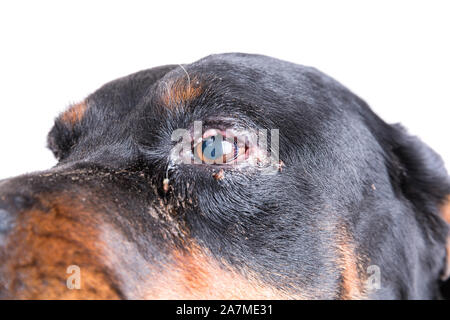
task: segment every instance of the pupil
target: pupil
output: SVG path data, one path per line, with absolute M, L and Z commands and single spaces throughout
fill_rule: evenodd
M 222 137 L 214 136 L 212 136 L 202 142 L 202 152 L 204 156 L 212 160 L 216 160 L 217 159 L 223 155 L 222 142 Z
M 237 140 L 232 141 L 234 142 L 224 141 L 223 135 L 219 135 L 213 136 L 206 138 L 202 141 L 201 147 L 202 157 L 211 161 L 222 163 L 222 161 L 227 161 L 232 160 L 237 158 L 239 154 L 239 149 Z M 234 157 L 231 159 L 223 159 L 223 156 L 229 154 Z

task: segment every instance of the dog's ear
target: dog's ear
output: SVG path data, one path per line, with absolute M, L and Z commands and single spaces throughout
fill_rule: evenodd
M 420 223 L 439 251 L 439 256 L 444 256 L 443 261 L 438 265 L 442 265 L 441 280 L 447 280 L 450 275 L 450 240 L 449 236 L 450 216 L 450 178 L 445 168 L 444 162 L 438 154 L 418 138 L 410 135 L 400 124 L 390 125 L 385 123 L 369 109 L 364 109 L 363 118 L 384 151 L 385 161 L 393 188 L 399 198 L 407 200 L 416 213 Z M 446 250 L 447 254 L 441 254 Z
M 391 126 L 388 148 L 388 161 L 391 180 L 394 186 L 413 204 L 422 220 L 420 223 L 424 224 L 429 232 L 437 243 L 442 242 L 441 248 L 445 246 L 445 253 L 439 280 L 441 287 L 441 292 L 444 298 L 450 299 L 450 235 L 449 231 L 450 223 L 450 180 L 441 157 L 433 150 L 416 137 L 410 136 L 402 126 L 398 125 Z
M 450 276 L 450 235 L 448 229 L 450 225 L 450 179 L 442 159 L 437 153 L 416 137 L 410 136 L 402 126 L 398 125 L 393 125 L 391 130 L 390 159 L 389 171 L 392 179 L 395 179 L 394 183 L 419 212 L 424 214 L 430 223 L 430 226 L 435 234 L 445 236 L 446 250 L 446 257 L 441 274 L 441 280 L 447 280 Z M 445 229 L 439 226 L 444 225 Z M 445 221 L 445 224 L 439 222 Z
M 402 126 L 397 124 L 392 126 L 384 133 L 389 136 L 383 138 L 384 148 L 387 154 L 386 159 L 390 176 L 394 187 L 413 203 L 416 208 L 421 212 L 425 213 L 436 214 L 444 218 L 442 210 L 450 195 L 450 180 L 443 161 L 439 155 L 418 138 L 410 135 L 407 132 Z
M 49 148 L 58 160 L 62 160 L 67 156 L 82 134 L 85 129 L 82 122 L 89 122 L 89 116 L 95 113 L 97 117 L 110 118 L 114 116 L 120 119 L 130 112 L 146 94 L 153 84 L 173 69 L 177 67 L 176 65 L 166 65 L 138 72 L 112 81 L 104 85 L 89 96 L 85 101 L 73 105 L 65 111 L 56 119 L 53 127 L 49 133 L 47 139 Z

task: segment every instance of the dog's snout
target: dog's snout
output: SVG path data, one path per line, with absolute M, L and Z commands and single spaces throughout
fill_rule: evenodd
M 103 208 L 99 208 L 95 202 L 90 201 L 89 196 L 97 195 L 101 193 L 88 186 L 80 187 L 79 182 L 84 176 L 79 172 L 68 171 L 61 173 L 47 172 L 27 175 L 0 182 L 0 298 L 34 299 L 115 298 L 120 296 L 120 291 L 114 287 L 115 278 L 106 271 L 105 258 L 104 248 L 109 246 L 108 240 L 112 231 L 106 236 L 106 230 L 115 230 L 106 220 L 107 215 Z M 70 266 L 78 266 L 80 276 L 78 283 L 83 290 L 74 290 L 66 284 L 70 276 Z

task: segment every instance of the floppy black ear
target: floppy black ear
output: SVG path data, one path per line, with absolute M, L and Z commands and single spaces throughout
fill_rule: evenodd
M 447 200 L 450 193 L 450 180 L 443 161 L 440 156 L 417 137 L 409 135 L 403 127 L 397 124 L 390 127 L 389 136 L 384 138 L 385 147 L 388 153 L 387 163 L 393 184 L 407 199 L 409 199 L 420 212 L 441 216 L 440 210 Z
M 73 105 L 56 119 L 53 127 L 49 133 L 47 139 L 49 148 L 54 154 L 57 159 L 61 160 L 69 154 L 71 149 L 77 142 L 83 131 L 82 123 L 82 119 L 91 112 L 92 105 L 99 106 L 96 108 L 97 117 L 110 117 L 113 113 L 117 118 L 124 117 L 140 101 L 152 85 L 173 69 L 178 65 L 165 65 L 137 72 L 112 81 L 104 85 L 93 93 L 83 102 Z
M 428 237 L 432 240 L 439 252 L 447 252 L 447 256 L 437 263 L 442 266 L 441 275 L 441 281 L 447 280 L 450 274 L 449 255 L 449 238 L 450 214 L 445 215 L 444 210 L 450 198 L 450 178 L 445 168 L 444 162 L 438 154 L 418 138 L 411 135 L 399 124 L 391 125 L 387 124 L 383 121 L 370 110 L 364 109 L 364 119 L 378 141 L 385 153 L 385 160 L 392 186 L 400 199 L 405 199 L 411 204 L 416 216 Z M 442 282 L 443 294 L 450 298 L 450 280 L 447 284 Z M 441 256 L 443 254 L 435 254 Z
M 441 291 L 444 298 L 450 298 L 450 261 L 449 257 L 450 239 L 449 229 L 450 219 L 446 213 L 450 192 L 450 180 L 441 157 L 433 150 L 420 140 L 419 138 L 409 135 L 403 127 L 399 125 L 393 125 L 390 131 L 391 136 L 390 143 L 389 171 L 394 184 L 399 190 L 414 206 L 421 215 L 424 224 L 428 224 L 429 230 L 438 242 L 442 241 L 446 249 L 446 257 L 442 264 L 441 279 Z
M 398 124 L 390 125 L 386 123 L 382 120 L 364 103 L 366 107 L 361 109 L 362 117 L 384 151 L 385 160 L 393 187 L 396 192 L 401 194 L 413 204 L 416 209 L 420 212 L 441 218 L 441 208 L 446 202 L 450 193 L 450 178 L 446 170 L 442 158 L 433 150 L 418 138 L 409 134 L 404 127 Z

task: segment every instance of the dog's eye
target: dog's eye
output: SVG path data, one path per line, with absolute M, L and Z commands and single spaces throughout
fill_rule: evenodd
M 223 129 L 208 129 L 200 136 L 197 131 L 191 132 L 183 129 L 172 136 L 172 141 L 177 141 L 171 150 L 169 157 L 171 165 L 184 164 L 195 164 L 222 165 L 228 168 L 232 166 L 240 170 L 246 168 L 267 169 L 272 169 L 279 170 L 280 166 L 280 161 L 276 158 L 274 163 L 271 154 L 273 150 L 269 153 L 267 149 L 267 132 L 264 130 L 257 132 L 251 130 Z M 271 141 L 277 137 L 277 135 L 271 135 Z
M 201 141 L 200 141 L 193 146 L 193 154 L 195 158 L 200 160 L 204 163 L 209 164 L 229 164 L 241 160 L 246 154 L 247 148 L 245 142 L 241 142 L 237 137 L 231 137 L 227 138 L 225 135 L 214 130 L 205 134 Z

